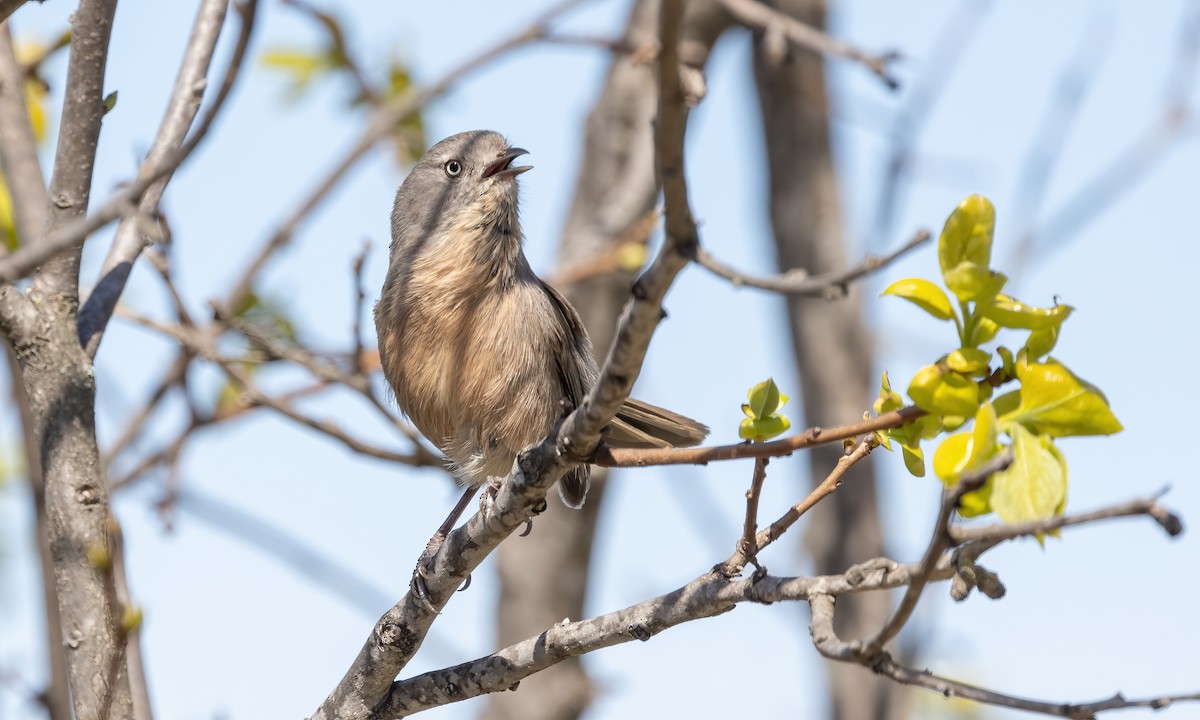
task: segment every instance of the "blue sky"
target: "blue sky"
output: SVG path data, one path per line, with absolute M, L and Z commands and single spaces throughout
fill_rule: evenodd
M 1056 296 L 1076 307 L 1055 355 L 1105 391 L 1127 431 L 1113 438 L 1063 441 L 1070 468 L 1070 510 L 1088 509 L 1173 487 L 1165 502 L 1193 521 L 1200 515 L 1185 419 L 1194 340 L 1187 309 L 1199 262 L 1193 214 L 1200 154 L 1192 133 L 1114 200 L 1090 208 L 1053 251 L 1036 252 L 1023 268 L 1008 264 L 1018 235 L 1021 167 L 1066 62 L 1083 53 L 1094 79 L 1062 148 L 1038 218 L 1049 217 L 1157 122 L 1186 3 L 889 3 L 855 0 L 834 6 L 832 32 L 869 50 L 900 49 L 903 90 L 893 95 L 854 64 L 831 61 L 836 151 L 854 256 L 895 246 L 920 226 L 936 230 L 962 196 L 981 191 L 998 206 L 996 263 L 1027 302 L 1046 305 Z M 390 598 L 403 592 L 412 562 L 457 492 L 434 471 L 415 472 L 352 456 L 340 446 L 262 412 L 189 444 L 181 467 L 184 485 L 282 527 L 379 586 L 383 596 L 354 605 L 184 511 L 168 533 L 153 508 L 162 487 L 152 480 L 119 496 L 134 593 L 146 612 L 144 640 L 159 718 L 255 718 L 307 716 L 336 682 Z M 929 643 L 924 664 L 941 673 L 1022 695 L 1064 701 L 1197 690 L 1190 647 L 1200 634 L 1194 567 L 1200 542 L 1192 534 L 1171 542 L 1148 521 L 1123 521 L 1066 533 L 1062 541 L 1011 543 L 984 560 L 1009 586 L 1005 600 L 953 603 L 936 587 L 909 631 Z M 344 108 L 345 88 L 330 84 L 289 105 L 281 78 L 254 65 L 199 154 L 180 173 L 163 200 L 175 235 L 174 262 L 186 297 L 199 315 L 356 136 L 362 116 Z M 808 717 L 822 709 L 822 675 L 801 607 L 751 607 L 592 655 L 586 661 L 601 690 L 590 718 L 752 712 Z M 608 57 L 594 48 L 537 46 L 516 53 L 473 75 L 427 111 L 430 139 L 483 126 L 530 150 L 535 171 L 521 176 L 523 217 L 532 264 L 549 273 L 577 172 L 583 122 L 602 80 Z M 708 422 L 716 442 L 734 441 L 745 388 L 773 374 L 786 392 L 795 390 L 781 299 L 727 284 L 694 267 L 674 287 L 636 394 Z M 601 613 L 671 590 L 726 556 L 738 534 L 748 462 L 624 473 L 615 483 L 601 530 L 588 613 Z M 734 32 L 718 46 L 708 73 L 710 95 L 693 115 L 688 138 L 688 176 L 704 243 L 721 258 L 747 271 L 772 271 L 763 164 L 746 33 Z M 264 277 L 263 294 L 285 304 L 307 343 L 347 348 L 352 314 L 351 261 L 366 239 L 373 243 L 365 274 L 372 293 L 383 282 L 390 203 L 403 172 L 382 147 L 320 208 Z M 131 174 L 157 128 L 195 4 L 122 0 L 106 85 L 121 92 L 117 109 L 105 119 L 94 193 L 99 198 Z M 526 23 L 543 1 L 518 10 L 483 2 L 399 4 L 371 0 L 341 9 L 359 58 L 404 58 L 419 79 L 429 80 Z M 41 636 L 26 491 L 10 482 L 0 492 L 0 668 L 37 681 Z M 965 13 L 978 23 L 917 139 L 918 165 L 887 236 L 874 236 L 874 216 L 895 116 L 938 61 L 933 46 L 946 24 Z M 891 279 L 936 273 L 935 253 L 927 247 L 868 282 L 866 308 L 878 350 L 878 369 L 903 379 L 948 348 L 948 330 L 902 303 L 871 299 Z M 121 323 L 106 337 L 97 368 L 101 439 L 110 443 L 172 352 L 167 342 Z M 491 652 L 492 569 L 486 562 L 470 591 L 456 596 L 410 671 L 415 673 Z M 934 480 L 907 477 L 898 457 L 879 452 L 886 533 L 894 558 L 912 561 L 924 547 L 939 491 Z M 255 50 L 303 45 L 316 39 L 309 24 L 276 3 L 266 3 Z M 305 407 L 381 443 L 401 444 L 352 397 L 336 394 Z M 808 463 L 794 458 L 772 463 L 762 513 L 775 515 L 798 497 Z M 617 34 L 628 3 L 595 0 L 571 15 L 564 27 L 593 34 Z M 24 7 L 13 20 L 18 37 L 48 37 L 65 24 L 68 3 Z M 165 297 L 152 275 L 140 268 L 124 300 L 142 312 L 166 315 Z M 797 535 L 765 558 L 775 573 L 807 572 Z M 0 686 L 0 717 L 35 717 L 27 702 Z M 4 413 L 0 432 L 6 456 L 19 448 L 14 416 Z M 197 395 L 214 398 L 222 381 L 215 370 L 196 375 Z M 152 431 L 165 439 L 185 420 L 176 404 Z M 109 235 L 91 240 L 85 277 L 93 277 Z M 435 711 L 429 717 L 470 718 L 477 701 Z M 713 695 L 693 689 L 732 681 L 748 692 Z M 1181 708 L 1166 717 L 1197 717 L 1195 708 Z M 942 703 L 927 697 L 919 705 L 927 714 Z

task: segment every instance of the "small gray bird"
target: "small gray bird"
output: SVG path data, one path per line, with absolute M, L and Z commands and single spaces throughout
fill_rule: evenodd
M 577 313 L 564 297 L 534 274 L 523 252 L 519 221 L 517 176 L 532 167 L 511 165 L 526 150 L 510 146 L 504 137 L 490 130 L 456 134 L 435 144 L 413 168 L 398 191 L 392 213 L 392 240 L 388 272 L 375 313 L 382 368 L 404 414 L 447 456 L 454 477 L 468 489 L 459 505 L 464 508 L 473 490 L 489 479 L 507 477 L 518 452 L 545 437 L 562 414 L 563 400 L 576 407 L 598 377 L 590 341 Z M 614 447 L 683 447 L 698 444 L 707 434 L 707 426 L 669 411 L 630 398 L 613 421 L 605 442 Z M 564 504 L 577 508 L 583 504 L 588 487 L 589 466 L 573 469 L 558 484 Z M 448 531 L 458 516 L 454 514 L 443 527 Z

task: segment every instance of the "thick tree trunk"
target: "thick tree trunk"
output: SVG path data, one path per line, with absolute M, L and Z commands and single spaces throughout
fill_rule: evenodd
M 79 344 L 75 321 L 76 301 L 60 296 L 44 298 L 39 307 L 44 335 L 32 343 L 17 346 L 45 481 L 44 500 L 50 551 L 54 566 L 55 584 L 75 716 L 80 720 L 108 717 L 121 720 L 132 716 L 130 688 L 126 671 L 125 646 L 112 569 L 114 553 L 111 538 L 115 532 L 106 485 L 101 474 L 95 434 L 94 413 L 95 386 L 92 366 Z
M 760 100 L 770 177 L 770 209 L 780 270 L 803 268 L 815 274 L 842 268 L 847 264 L 838 188 L 831 152 L 828 103 L 823 60 L 819 55 L 793 49 L 781 55 L 771 55 L 761 34 L 756 38 L 754 66 Z M 872 386 L 871 344 L 860 318 L 860 292 L 852 289 L 850 298 L 836 302 L 789 298 L 788 309 L 806 424 L 819 425 L 851 421 L 871 406 Z M 876 483 L 871 463 L 860 463 L 851 472 L 844 489 L 813 510 L 806 541 L 818 574 L 841 573 L 851 564 L 884 554 L 878 510 Z M 903 689 L 854 664 L 830 663 L 832 717 L 846 720 L 891 719 L 906 715 Z M 840 637 L 864 637 L 878 628 L 887 617 L 889 602 L 886 593 L 869 593 L 839 601 L 837 618 Z M 824 26 L 825 0 L 776 0 L 776 8 L 818 28 Z M 827 445 L 809 452 L 812 480 L 819 481 L 835 466 L 841 448 Z
M 623 38 L 630 52 L 615 55 L 604 88 L 588 120 L 581 173 L 560 249 L 560 268 L 578 268 L 608 251 L 614 242 L 642 223 L 654 207 L 658 194 L 654 167 L 653 124 L 657 103 L 656 65 L 643 59 L 657 45 L 660 4 L 655 0 L 640 0 L 635 3 Z M 503 647 L 543 631 L 564 618 L 578 619 L 583 616 L 593 537 L 604 495 L 606 471 L 594 467 L 588 501 L 581 511 L 568 510 L 551 497 L 547 512 L 537 519 L 530 539 L 509 539 L 498 551 L 501 594 L 497 612 L 498 646 Z M 573 720 L 589 706 L 594 690 L 578 659 L 571 659 L 548 669 L 523 682 L 518 692 L 493 695 L 482 716 L 488 720 Z M 622 270 L 582 280 L 563 290 L 581 315 L 600 360 L 610 347 L 619 311 L 628 297 L 632 274 Z M 731 22 L 714 0 L 690 2 L 685 20 L 683 59 L 690 65 L 702 69 L 713 43 Z

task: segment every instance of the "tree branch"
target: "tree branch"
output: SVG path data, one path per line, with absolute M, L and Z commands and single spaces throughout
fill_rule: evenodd
M 8 19 L 13 13 L 27 2 L 27 0 L 0 0 L 0 23 Z
M 962 698 L 985 704 L 1022 710 L 1051 716 L 1083 720 L 1090 720 L 1103 711 L 1139 707 L 1161 709 L 1178 702 L 1200 702 L 1200 693 L 1133 700 L 1128 700 L 1119 693 L 1108 699 L 1086 703 L 1053 703 L 1012 696 L 938 676 L 926 670 L 920 671 L 900 665 L 887 653 L 881 653 L 869 666 L 873 671 L 902 684 L 920 687 L 937 693 L 947 698 Z M 835 605 L 833 595 L 813 595 L 809 602 L 812 612 L 810 631 L 815 646 L 822 655 L 830 659 L 845 662 L 857 662 L 857 651 L 855 644 L 840 640 L 834 632 L 833 624 Z
M 35 296 L 69 298 L 72 303 L 78 301 L 79 249 L 57 258 L 59 252 L 72 248 L 73 243 L 59 249 L 54 242 L 56 234 L 87 214 L 96 153 L 104 108 L 104 81 L 109 40 L 116 0 L 82 0 L 72 19 L 72 36 L 63 106 L 53 173 L 50 181 L 47 220 L 41 234 L 11 256 L 0 261 L 0 267 L 19 263 L 21 256 L 36 256 L 38 261 L 26 264 L 25 273 L 41 265 L 32 283 Z M 5 275 L 3 279 L 10 282 L 17 278 Z
M 837 575 L 810 577 L 775 577 L 728 578 L 715 568 L 672 592 L 585 621 L 563 621 L 541 633 L 482 658 L 393 683 L 385 702 L 369 716 L 372 720 L 400 717 L 489 693 L 514 689 L 522 680 L 562 660 L 634 640 L 646 641 L 663 631 L 686 622 L 720 615 L 745 602 L 765 603 L 807 601 L 813 606 L 812 632 L 817 649 L 830 660 L 865 663 L 860 651 L 861 643 L 842 642 L 833 632 L 833 601 L 837 596 L 890 589 L 932 580 L 945 581 L 956 575 L 954 553 L 943 552 L 928 570 L 921 564 L 902 564 L 882 558 L 865 562 Z M 885 652 L 874 669 L 900 682 L 910 682 L 901 671 L 889 672 L 889 668 L 898 667 Z M 971 698 L 995 704 L 998 693 Z M 1160 699 L 1164 702 L 1195 699 L 1190 695 Z M 1087 706 L 1054 706 L 1110 709 L 1094 704 Z M 969 686 L 953 683 L 956 692 Z M 1135 701 L 1149 707 L 1153 700 Z M 1087 717 L 1079 714 L 1064 717 Z
M 736 286 L 746 286 L 803 297 L 820 297 L 831 300 L 842 298 L 848 295 L 850 284 L 889 265 L 905 254 L 929 241 L 932 236 L 928 230 L 923 229 L 916 232 L 910 240 L 898 249 L 884 256 L 869 255 L 857 266 L 842 271 L 811 276 L 802 268 L 793 269 L 774 277 L 759 277 L 742 273 L 723 263 L 702 247 L 697 250 L 697 264 L 730 281 Z
M 167 165 L 171 155 L 180 149 L 199 110 L 207 84 L 207 78 L 214 50 L 226 17 L 229 0 L 203 0 L 200 5 L 167 108 L 157 134 L 141 168 L 141 172 Z M 171 168 L 146 187 L 137 204 L 137 213 L 123 217 L 117 229 L 114 241 L 101 268 L 98 281 L 80 312 L 79 327 L 80 340 L 89 357 L 95 358 L 104 331 L 126 283 L 133 265 L 141 253 L 154 240 L 144 227 L 156 213 L 159 202 L 174 172 Z
M 236 6 L 242 19 L 241 31 L 222 83 L 211 105 L 190 137 L 178 148 L 166 156 L 161 163 L 153 167 L 142 166 L 136 179 L 114 193 L 103 207 L 89 215 L 56 225 L 47 232 L 45 239 L 36 245 L 20 249 L 11 255 L 0 260 L 0 281 L 11 282 L 22 277 L 60 253 L 74 249 L 77 257 L 79 247 L 90 234 L 123 216 L 135 212 L 136 204 L 147 189 L 158 180 L 172 172 L 187 159 L 204 138 L 233 86 L 247 50 L 256 15 L 258 0 L 248 0 Z M 52 207 L 61 202 L 74 203 L 72 199 L 56 195 L 51 188 Z M 60 131 L 60 150 L 64 138 Z
M 739 22 L 769 34 L 778 33 L 797 46 L 820 54 L 838 57 L 858 62 L 877 76 L 891 89 L 898 88 L 898 81 L 888 72 L 890 64 L 899 57 L 897 52 L 891 52 L 879 55 L 869 54 L 841 41 L 835 39 L 823 32 L 755 0 L 719 0 Z
M 862 421 L 828 428 L 814 426 L 796 435 L 780 440 L 762 443 L 742 443 L 730 445 L 689 448 L 647 449 L 618 449 L 601 446 L 589 462 L 606 467 L 637 467 L 684 464 L 706 464 L 710 462 L 746 458 L 787 456 L 798 450 L 839 441 L 877 431 L 895 428 L 924 415 L 924 410 L 911 406 Z
M 1013 460 L 1012 449 L 1006 449 L 983 465 L 963 475 L 955 486 L 944 491 L 939 513 L 935 522 L 932 536 L 916 575 L 908 587 L 897 609 L 874 637 L 864 645 L 861 656 L 868 662 L 879 655 L 888 642 L 894 639 L 910 618 L 915 609 L 930 575 L 952 541 L 949 528 L 953 513 L 958 507 L 964 495 L 980 488 L 993 474 L 1009 467 Z

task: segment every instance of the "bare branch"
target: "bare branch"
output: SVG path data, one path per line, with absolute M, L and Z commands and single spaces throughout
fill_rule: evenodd
M 740 557 L 742 563 L 736 568 L 739 572 L 746 562 L 753 563 L 758 567 L 756 558 L 757 552 L 757 521 L 759 504 L 762 488 L 766 478 L 766 469 L 769 458 L 756 458 L 754 468 L 751 485 L 746 494 L 746 507 L 743 534 L 737 546 L 737 553 Z
M 33 291 L 37 296 L 78 298 L 79 250 L 57 258 L 59 252 L 72 248 L 73 244 L 55 248 L 54 239 L 62 230 L 87 214 L 96 153 L 103 114 L 104 81 L 115 0 L 83 0 L 72 17 L 72 38 L 54 168 L 48 192 L 50 200 L 45 225 L 38 237 L 29 239 L 26 245 L 10 256 L 0 261 L 0 267 L 19 263 L 22 255 L 38 257 L 36 262 L 27 263 L 22 274 L 42 265 L 33 281 Z M 8 283 L 18 276 L 4 276 Z
M 924 415 L 923 411 L 913 405 L 897 411 L 886 413 L 864 421 L 826 428 L 814 426 L 796 435 L 780 440 L 763 443 L 742 443 L 731 445 L 690 448 L 655 449 L 617 449 L 601 446 L 589 462 L 606 467 L 636 467 L 683 464 L 706 464 L 710 462 L 756 457 L 772 457 L 787 456 L 798 450 L 839 441 L 877 431 L 895 428 Z
M 1200 693 L 1143 699 L 1128 700 L 1119 693 L 1105 700 L 1086 703 L 1053 703 L 1012 696 L 938 676 L 928 671 L 918 671 L 899 664 L 888 653 L 883 653 L 869 666 L 873 671 L 900 683 L 930 690 L 948 698 L 962 698 L 981 703 L 1076 720 L 1090 720 L 1103 711 L 1140 707 L 1161 709 L 1178 702 L 1200 702 Z M 844 662 L 857 661 L 855 644 L 840 640 L 834 632 L 833 623 L 835 604 L 832 595 L 815 595 L 809 600 L 812 613 L 810 632 L 817 650 L 827 658 Z
M 1102 520 L 1145 515 L 1151 517 L 1173 538 L 1183 533 L 1183 523 L 1179 517 L 1165 509 L 1154 498 L 1146 498 L 1086 513 L 1060 516 L 1036 521 L 1007 525 L 1002 524 L 975 528 L 951 527 L 948 532 L 954 544 L 985 540 L 998 543 L 1008 539 L 1046 534 L 1062 528 L 1092 523 Z
M 835 39 L 823 32 L 755 0 L 719 0 L 722 4 L 739 22 L 767 33 L 779 33 L 796 46 L 821 54 L 852 60 L 861 64 L 876 75 L 891 89 L 898 88 L 898 81 L 888 72 L 890 64 L 899 57 L 895 51 L 878 55 L 869 54 L 844 42 Z
M 756 555 L 778 539 L 809 510 L 840 487 L 848 471 L 871 453 L 878 443 L 872 433 L 842 456 L 827 477 L 802 500 L 794 505 L 778 519 L 762 531 L 751 531 L 749 520 L 749 509 L 742 539 L 733 555 L 718 567 L 721 574 L 730 577 L 738 575 L 747 562 L 752 562 Z
M 228 0 L 203 0 L 200 5 L 168 105 L 157 134 L 141 168 L 142 172 L 167 164 L 171 154 L 180 148 L 199 110 L 203 98 L 212 57 L 227 13 Z M 105 328 L 124 288 L 133 265 L 141 253 L 154 239 L 143 229 L 155 212 L 174 171 L 172 167 L 146 188 L 137 205 L 137 214 L 127 215 L 120 222 L 112 245 L 100 271 L 98 281 L 80 312 L 79 329 L 81 343 L 90 357 L 95 357 Z
M 881 653 L 886 644 L 894 638 L 911 618 L 930 575 L 951 543 L 949 529 L 953 514 L 965 494 L 980 488 L 993 474 L 1009 467 L 1013 460 L 1012 449 L 1005 450 L 979 467 L 963 475 L 955 486 L 945 490 L 931 539 L 917 573 L 909 585 L 897 609 L 874 637 L 866 643 L 862 651 L 862 657 L 868 661 Z
M 172 172 L 185 161 L 204 138 L 233 86 L 245 57 L 254 23 L 258 0 L 248 0 L 237 6 L 242 22 L 241 31 L 223 81 L 211 105 L 189 138 L 177 149 L 164 158 L 163 162 L 153 167 L 143 166 L 135 180 L 113 194 L 105 205 L 91 214 L 51 228 L 43 242 L 21 249 L 0 261 L 0 281 L 11 282 L 24 276 L 45 262 L 65 251 L 79 248 L 88 235 L 127 214 L 135 212 L 136 204 L 147 189 L 158 180 Z M 52 205 L 73 200 L 56 195 L 51 188 Z M 60 149 L 63 141 L 60 132 Z
M 902 564 L 883 558 L 868 561 L 837 575 L 810 577 L 772 577 L 732 578 L 722 574 L 719 566 L 671 592 L 585 621 L 565 620 L 534 636 L 482 658 L 393 683 L 385 702 L 368 717 L 378 720 L 397 717 L 491 693 L 512 689 L 527 677 L 565 659 L 634 640 L 646 641 L 663 631 L 686 622 L 719 615 L 744 602 L 765 603 L 807 601 L 813 606 L 813 642 L 825 657 L 845 662 L 868 663 L 861 651 L 862 643 L 841 641 L 834 633 L 832 622 L 834 597 L 897 588 L 919 582 L 950 580 L 957 572 L 953 553 L 943 552 L 928 570 L 921 564 Z M 902 671 L 890 672 L 897 665 L 883 652 L 872 668 L 901 682 L 909 682 Z M 996 693 L 971 698 L 1003 705 Z M 1169 702 L 1194 698 L 1190 695 L 1160 699 Z M 1095 711 L 1111 709 L 1096 705 L 1055 707 L 1088 707 Z M 971 687 L 955 683 L 954 689 Z
M 921 229 L 909 241 L 895 251 L 883 256 L 868 255 L 858 266 L 837 272 L 811 276 L 803 269 L 793 269 L 775 277 L 758 277 L 742 273 L 724 264 L 703 248 L 698 249 L 696 259 L 697 263 L 719 276 L 729 280 L 736 286 L 746 286 L 804 297 L 822 297 L 826 299 L 839 299 L 848 295 L 849 284 L 889 265 L 903 255 L 929 241 L 932 236 L 928 230 Z
M 251 402 L 267 407 L 299 423 L 337 440 L 355 452 L 385 460 L 418 467 L 442 466 L 440 458 L 435 461 L 421 448 L 413 453 L 399 453 L 364 442 L 350 435 L 331 421 L 312 418 L 300 412 L 287 400 L 271 396 L 260 389 L 243 367 L 244 359 L 225 356 L 218 351 L 212 335 L 198 329 L 166 324 L 128 310 L 121 310 L 120 314 L 127 319 L 171 337 L 202 357 L 219 365 L 226 373 L 246 394 Z

